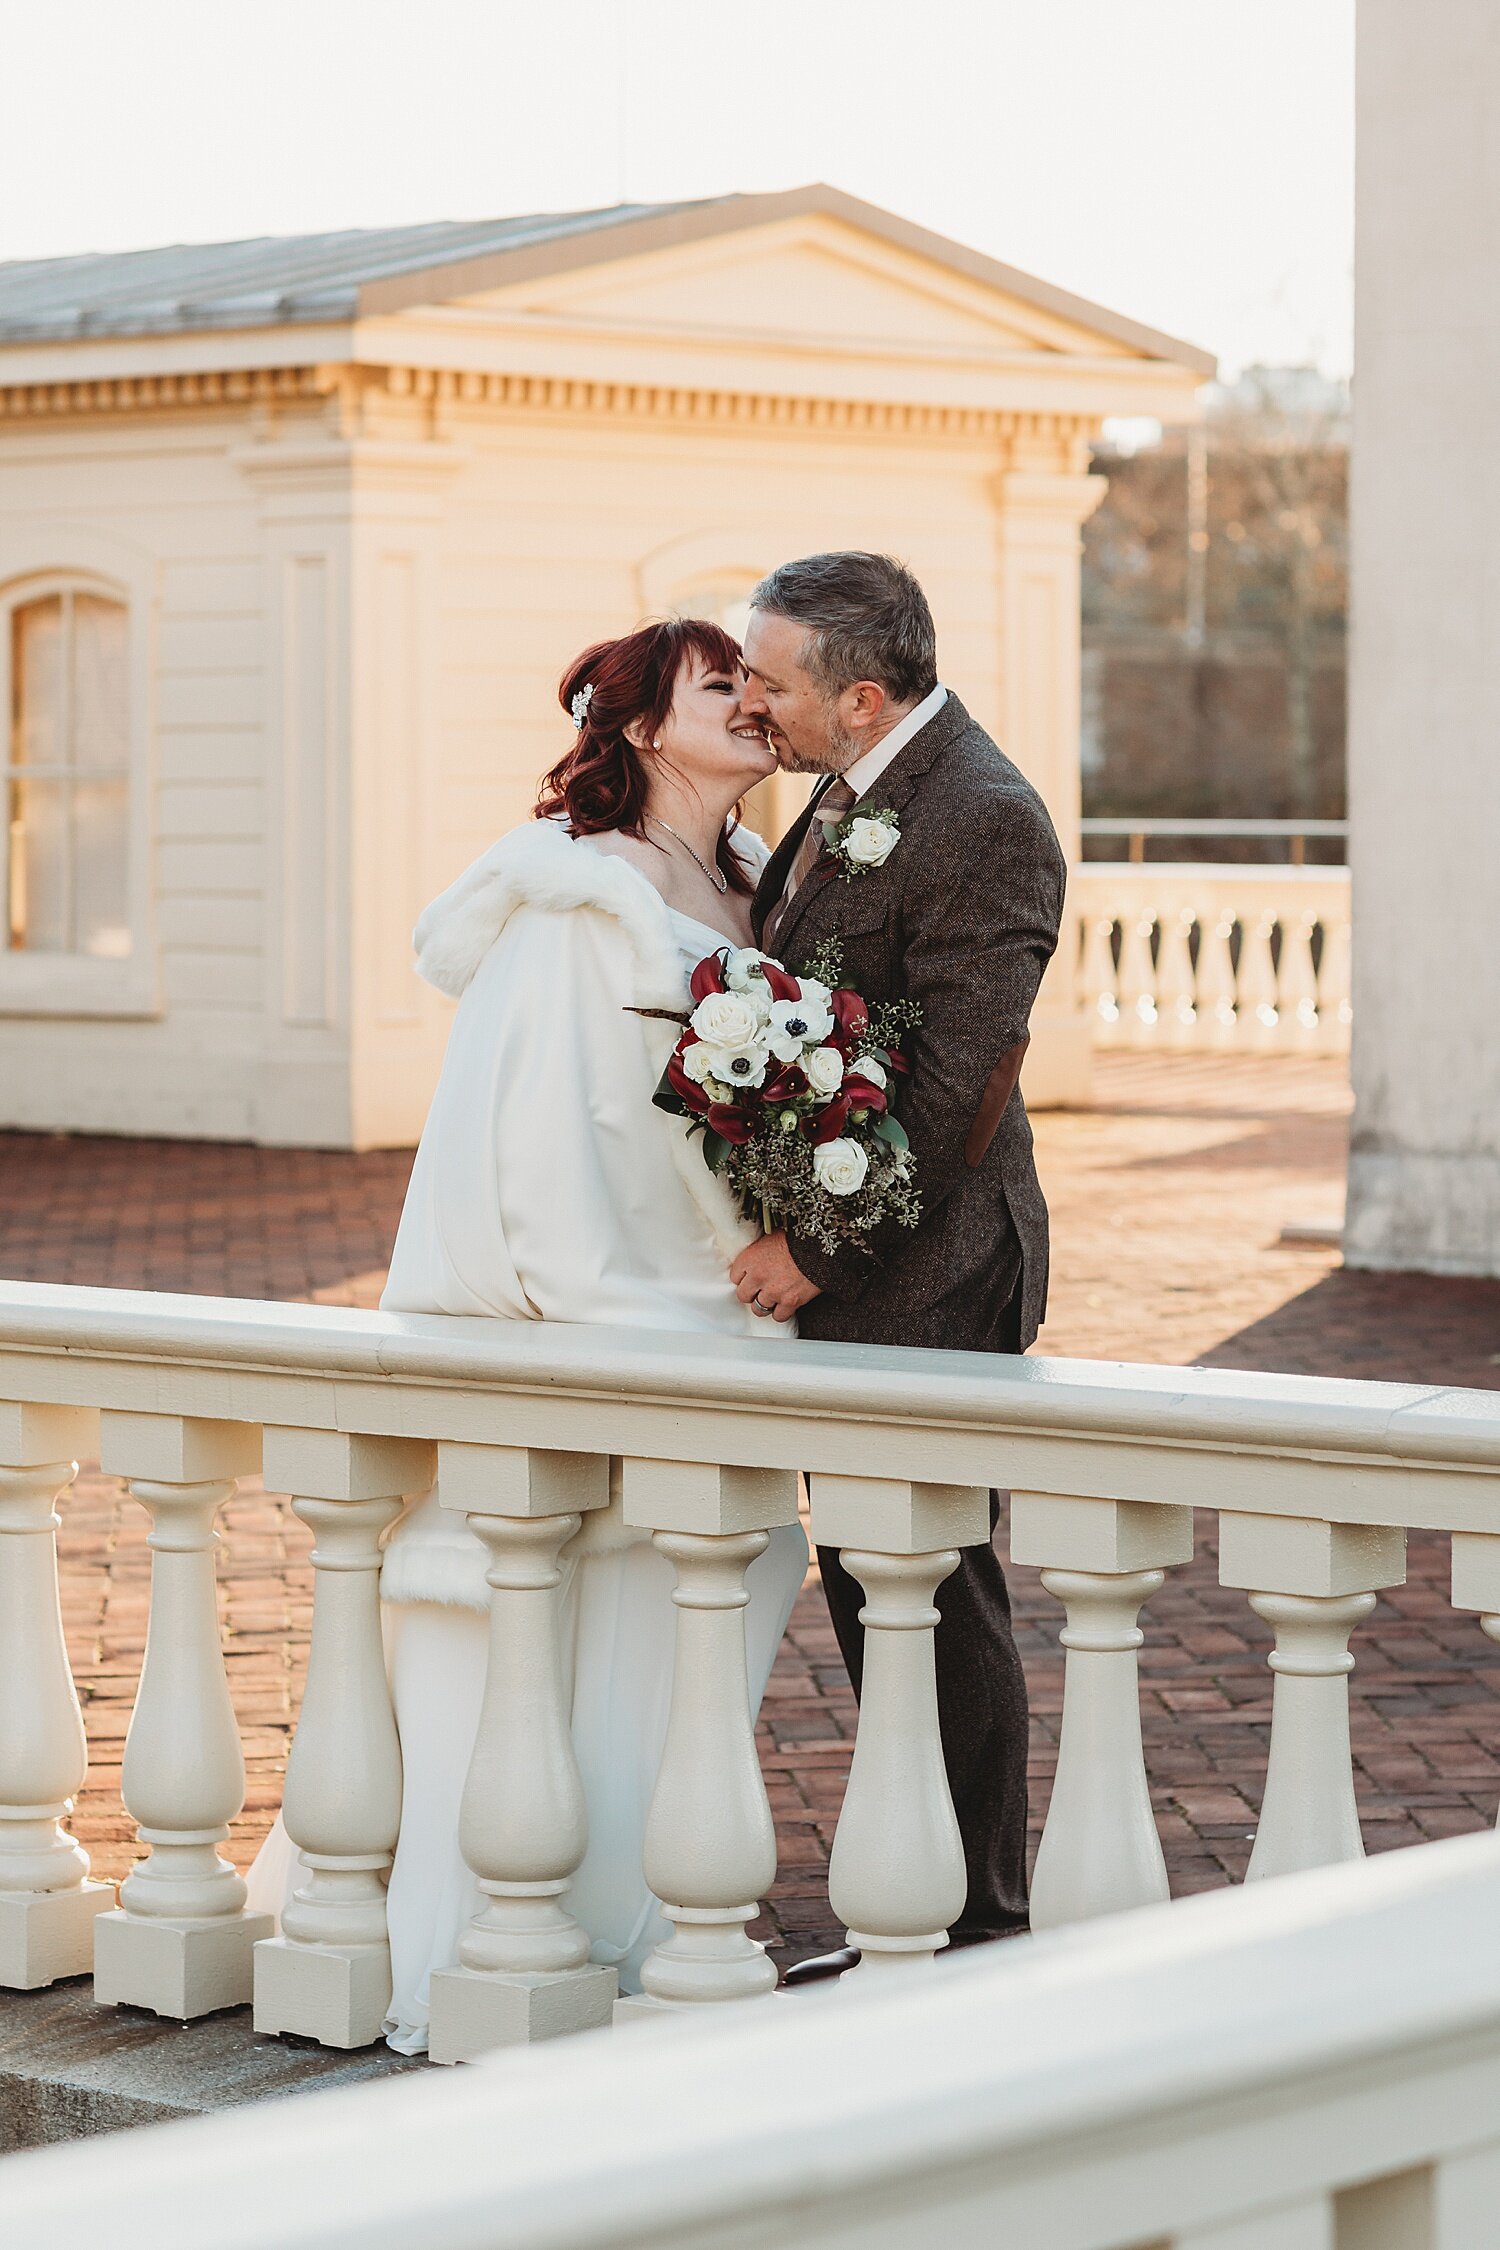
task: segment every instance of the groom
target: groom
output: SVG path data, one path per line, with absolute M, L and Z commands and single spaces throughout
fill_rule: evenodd
M 783 768 L 827 777 L 766 866 L 753 906 L 757 942 L 793 970 L 826 938 L 841 942 L 840 977 L 870 1000 L 907 997 L 921 1008 L 898 1109 L 914 1154 L 923 1215 L 914 1231 L 886 1222 L 863 1247 L 826 1252 L 794 1231 L 761 1237 L 733 1265 L 738 1296 L 764 1317 L 792 1318 L 805 1338 L 1019 1353 L 1033 1341 L 1046 1303 L 1048 1215 L 1033 1163 L 1031 1132 L 1017 1083 L 1039 980 L 1059 937 L 1065 860 L 1039 795 L 937 678 L 934 623 L 921 585 L 892 558 L 849 551 L 783 564 L 757 587 L 745 639 L 745 713 L 760 720 Z M 959 1569 L 938 1589 L 937 1688 L 944 1757 L 969 1869 L 967 1902 L 950 1942 L 962 1946 L 1026 1928 L 1027 1698 L 1001 1565 L 989 1545 L 964 1549 Z M 854 810 L 893 815 L 900 839 L 885 860 L 845 881 L 823 844 L 823 826 Z M 861 1592 L 832 1549 L 820 1549 L 821 1574 L 836 1633 L 857 1695 L 862 1672 Z M 859 1958 L 850 1948 L 795 1967 L 788 1983 L 839 1974 Z

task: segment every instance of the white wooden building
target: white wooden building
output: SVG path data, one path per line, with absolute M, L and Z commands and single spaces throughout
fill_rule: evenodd
M 1078 529 L 1103 487 L 1086 473 L 1088 440 L 1106 415 L 1189 416 L 1208 356 L 824 187 L 787 194 L 65 259 L 0 267 L 0 667 L 5 668 L 7 851 L 0 872 L 0 1125 L 362 1147 L 412 1141 L 436 1077 L 449 1011 L 412 976 L 407 935 L 417 907 L 532 802 L 535 780 L 568 739 L 554 683 L 579 643 L 672 608 L 734 616 L 755 578 L 779 558 L 835 545 L 889 547 L 911 561 L 934 598 L 944 676 L 1042 787 L 1070 847 L 1077 833 Z M 1061 958 L 1049 984 L 1027 1082 L 1034 1099 L 1085 1097 L 1089 1036 Z

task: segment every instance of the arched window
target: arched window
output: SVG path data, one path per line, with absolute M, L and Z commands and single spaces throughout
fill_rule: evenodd
M 0 932 L 8 953 L 110 961 L 127 960 L 132 943 L 129 903 L 129 617 L 125 603 L 83 583 L 62 583 L 44 591 L 17 593 L 0 611 L 8 722 L 4 769 L 5 849 L 0 865 Z

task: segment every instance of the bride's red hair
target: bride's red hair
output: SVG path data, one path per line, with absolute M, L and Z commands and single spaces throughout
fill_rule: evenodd
M 718 625 L 706 620 L 674 618 L 645 625 L 626 635 L 597 643 L 581 653 L 563 674 L 558 691 L 560 707 L 572 717 L 575 698 L 591 690 L 577 738 L 564 757 L 541 780 L 536 818 L 561 817 L 575 837 L 615 830 L 645 839 L 649 752 L 641 753 L 625 732 L 634 723 L 650 743 L 670 714 L 677 682 L 685 664 L 695 655 L 705 668 L 735 673 L 743 663 L 739 645 Z M 732 890 L 747 896 L 755 887 L 725 833 L 720 840 L 716 859 Z

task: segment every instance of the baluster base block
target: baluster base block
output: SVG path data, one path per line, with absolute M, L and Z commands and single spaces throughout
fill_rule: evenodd
M 253 1992 L 253 1950 L 256 1943 L 275 1934 L 272 1915 L 242 1913 L 213 1920 L 154 1920 L 118 1909 L 100 1915 L 95 1925 L 95 1998 L 100 2004 L 136 2006 L 181 2022 L 251 2001 Z
M 380 2039 L 392 1992 L 389 1952 L 385 1945 L 337 1947 L 273 1937 L 255 1944 L 253 1959 L 254 1999 L 253 2028 L 256 2034 L 301 2036 L 330 2048 L 348 2050 L 368 2047 Z
M 645 1993 L 623 1996 L 616 2000 L 613 2011 L 613 2022 L 617 2028 L 628 2028 L 646 2023 L 688 2019 L 703 2020 L 705 2011 L 740 2008 L 787 1997 L 779 1986 L 751 1995 L 712 2000 L 686 2001 L 664 2000 Z
M 0 1896 L 0 1988 L 26 1991 L 39 1989 L 64 1978 L 88 1974 L 94 1961 L 94 1929 L 96 1917 L 115 1906 L 115 1885 L 90 1879 L 76 1889 L 30 1896 Z
M 501 2046 L 532 2043 L 610 2024 L 619 1982 L 614 1968 L 591 1964 L 574 1970 L 538 1974 L 477 1972 L 459 1967 L 435 1973 L 431 1979 L 430 2062 L 438 2064 L 468 2063 Z

